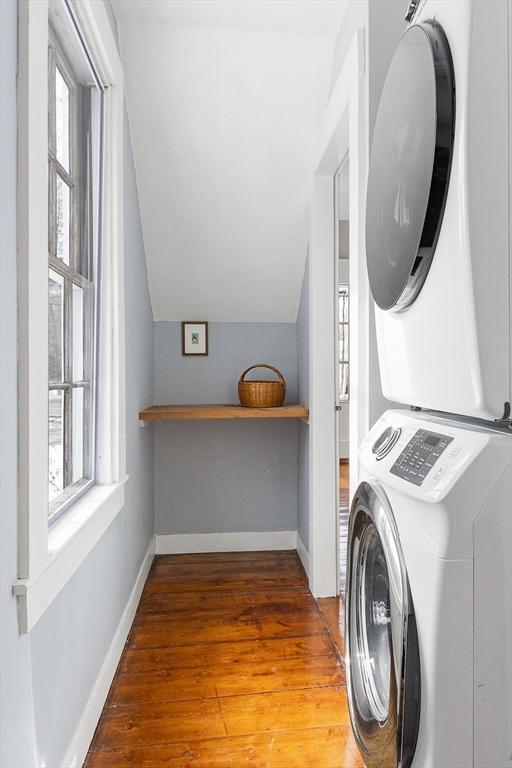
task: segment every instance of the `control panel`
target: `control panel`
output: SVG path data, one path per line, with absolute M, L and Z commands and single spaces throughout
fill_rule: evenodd
M 394 463 L 390 470 L 391 473 L 416 485 L 421 486 L 426 477 L 446 448 L 453 441 L 453 437 L 421 429 L 416 431 Z

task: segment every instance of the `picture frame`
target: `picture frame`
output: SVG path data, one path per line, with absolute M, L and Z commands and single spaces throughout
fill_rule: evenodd
M 204 321 L 182 321 L 182 356 L 208 356 L 208 322 Z

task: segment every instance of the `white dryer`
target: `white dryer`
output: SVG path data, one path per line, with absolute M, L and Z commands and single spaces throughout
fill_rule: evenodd
M 350 510 L 346 623 L 346 663 L 349 706 L 354 735 L 367 768 L 509 768 L 512 749 L 512 433 L 429 416 L 414 417 L 409 411 L 387 411 L 371 430 L 360 449 L 362 476 Z
M 376 118 L 369 169 L 366 218 L 366 244 L 369 279 L 376 306 L 376 322 L 383 394 L 389 399 L 414 406 L 490 420 L 509 418 L 512 386 L 510 225 L 511 213 L 511 58 L 512 8 L 509 0 L 425 0 L 418 8 L 395 53 L 386 78 Z

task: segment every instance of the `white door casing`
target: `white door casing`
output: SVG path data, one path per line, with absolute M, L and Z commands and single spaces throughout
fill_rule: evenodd
M 335 213 L 334 202 L 334 176 L 344 156 L 350 151 L 349 185 L 350 189 L 350 282 L 352 299 L 350 303 L 350 348 L 351 352 L 349 417 L 350 423 L 350 496 L 358 484 L 358 447 L 369 426 L 369 290 L 367 281 L 364 236 L 365 227 L 364 218 L 368 156 L 368 89 L 364 57 L 365 29 L 357 29 L 326 109 L 319 136 L 316 169 L 313 180 L 310 240 L 310 426 L 309 449 L 310 483 L 309 512 L 309 574 L 311 590 L 316 597 L 335 596 L 337 587 L 337 534 L 336 530 L 337 490 L 335 407 L 336 398 L 335 347 L 335 286 L 336 274 L 334 254 Z

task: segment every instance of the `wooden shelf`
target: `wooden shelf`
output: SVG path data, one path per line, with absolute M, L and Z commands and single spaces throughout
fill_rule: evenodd
M 238 405 L 154 405 L 139 412 L 139 421 L 171 420 L 201 420 L 240 419 L 284 419 L 296 418 L 307 419 L 309 415 L 309 409 L 299 404 L 289 404 L 272 408 L 249 408 Z

